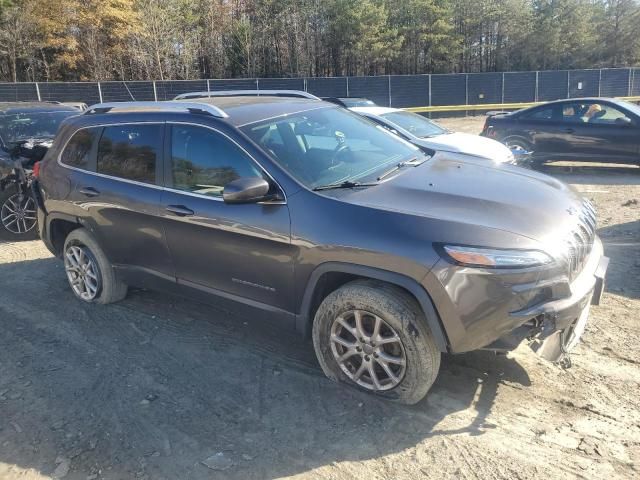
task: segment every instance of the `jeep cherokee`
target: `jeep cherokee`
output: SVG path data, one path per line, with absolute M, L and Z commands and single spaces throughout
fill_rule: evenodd
M 311 338 L 321 367 L 328 377 L 405 404 L 417 403 L 426 394 L 437 376 L 441 352 L 460 353 L 482 348 L 508 351 L 525 339 L 546 360 L 564 360 L 583 332 L 591 303 L 599 303 L 607 261 L 596 233 L 594 208 L 564 183 L 536 172 L 454 153 L 425 151 L 346 109 L 298 93 L 294 96 L 235 96 L 231 93 L 202 98 L 197 94 L 183 101 L 100 104 L 67 121 L 43 161 L 35 187 L 41 237 L 52 252 L 63 259 L 71 289 L 81 301 L 106 304 L 125 298 L 128 286 L 163 289 L 241 306 L 265 321 L 276 321 Z

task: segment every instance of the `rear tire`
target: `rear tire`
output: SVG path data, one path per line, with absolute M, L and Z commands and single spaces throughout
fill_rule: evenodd
M 314 348 L 320 364 L 326 376 L 335 381 L 347 384 L 396 402 L 406 404 L 415 404 L 425 396 L 437 377 L 440 364 L 440 352 L 427 325 L 423 312 L 415 300 L 403 291 L 391 285 L 372 281 L 354 281 L 327 295 L 315 315 L 313 327 L 313 338 Z M 380 325 L 376 335 L 376 324 Z
M 35 200 L 28 194 L 20 196 L 16 185 L 8 185 L 4 190 L 0 191 L 0 239 L 10 241 L 18 241 L 33 240 L 38 238 Z
M 65 241 L 63 255 L 67 277 L 72 290 L 76 297 L 85 302 L 104 304 L 114 303 L 126 297 L 128 286 L 118 279 L 111 264 L 97 242 L 85 228 L 79 228 L 70 232 Z

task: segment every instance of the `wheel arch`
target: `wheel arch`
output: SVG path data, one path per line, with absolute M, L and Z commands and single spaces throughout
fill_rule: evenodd
M 377 280 L 397 287 L 405 291 L 416 300 L 425 314 L 427 323 L 441 352 L 448 352 L 448 340 L 439 315 L 430 295 L 416 280 L 399 273 L 367 266 L 337 262 L 328 262 L 318 266 L 311 274 L 305 288 L 300 305 L 299 312 L 296 316 L 296 330 L 306 338 L 310 335 L 312 323 L 317 309 L 322 301 L 327 295 L 353 280 L 364 279 Z
M 68 235 L 74 230 L 83 226 L 76 217 L 64 215 L 54 215 L 47 219 L 46 232 L 47 241 L 45 243 L 49 249 L 54 255 L 58 256 L 62 255 L 65 241 Z

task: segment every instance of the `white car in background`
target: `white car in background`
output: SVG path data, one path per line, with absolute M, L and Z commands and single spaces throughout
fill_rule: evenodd
M 366 106 L 364 107 L 353 107 L 349 110 L 366 117 L 416 145 L 436 151 L 442 151 L 458 153 L 489 159 L 496 163 L 517 163 L 512 151 L 500 142 L 476 135 L 450 131 L 420 115 L 400 109 L 375 106 Z

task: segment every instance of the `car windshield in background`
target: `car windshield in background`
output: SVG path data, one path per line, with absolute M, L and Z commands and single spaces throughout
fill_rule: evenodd
M 74 111 L 52 111 L 48 112 L 29 112 L 6 114 L 0 114 L 0 137 L 5 145 L 31 139 L 45 139 L 53 138 L 57 132 L 60 124 L 64 119 L 79 113 Z
M 359 107 L 364 107 L 375 106 L 376 104 L 372 101 L 368 99 L 354 98 L 343 98 L 339 100 L 341 100 L 344 105 L 348 108 Z
M 375 180 L 378 174 L 388 170 L 390 166 L 415 159 L 424 160 L 428 158 L 421 150 L 361 117 L 341 108 L 322 108 L 244 126 L 242 130 L 265 150 L 271 154 L 285 170 L 309 188 L 313 188 L 343 182 L 363 182 Z
M 445 134 L 449 131 L 445 129 L 425 118 L 417 114 L 410 112 L 398 111 L 382 114 L 381 116 L 390 122 L 409 132 L 417 137 L 422 138 Z
M 640 106 L 636 104 L 626 101 L 619 101 L 619 104 L 630 111 L 636 115 L 640 116 Z

